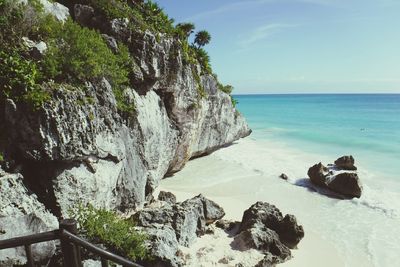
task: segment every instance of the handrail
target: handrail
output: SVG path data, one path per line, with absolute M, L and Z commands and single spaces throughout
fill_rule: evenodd
M 108 260 L 124 266 L 125 267 L 142 267 L 142 266 L 96 246 L 81 238 L 75 235 L 77 233 L 75 220 L 68 219 L 60 221 L 60 229 L 47 232 L 12 238 L 4 240 L 0 240 L 0 250 L 5 249 L 22 246 L 24 246 L 26 251 L 27 263 L 28 267 L 34 267 L 34 264 L 31 246 L 32 244 L 56 240 L 60 239 L 64 265 L 66 267 L 78 267 L 82 266 L 80 254 L 80 246 L 93 253 L 100 256 L 102 267 L 108 267 Z
M 8 239 L 4 240 L 0 240 L 0 250 L 10 248 L 38 243 L 42 242 L 51 241 L 59 238 L 58 229 L 53 231 L 35 234 Z
M 102 249 L 92 244 L 81 238 L 76 236 L 65 230 L 61 230 L 61 237 L 67 239 L 71 242 L 75 244 L 77 244 L 94 253 L 102 257 L 124 266 L 125 267 L 142 267 L 142 266 L 132 262 L 122 257 L 105 250 Z

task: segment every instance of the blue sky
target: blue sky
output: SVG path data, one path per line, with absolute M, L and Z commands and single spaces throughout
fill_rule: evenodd
M 233 84 L 236 93 L 359 93 L 386 92 L 400 93 L 400 0 L 230 0 L 202 0 L 198 1 L 182 0 L 159 0 L 158 2 L 176 22 L 194 22 L 197 30 L 207 29 L 213 38 L 206 48 L 210 55 L 213 69 L 223 83 Z

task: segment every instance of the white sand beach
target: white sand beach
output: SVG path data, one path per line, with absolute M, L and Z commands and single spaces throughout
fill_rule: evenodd
M 244 211 L 257 201 L 265 201 L 275 205 L 285 214 L 287 213 L 295 215 L 299 224 L 303 225 L 305 232 L 305 238 L 298 244 L 298 249 L 292 250 L 293 258 L 280 266 L 327 266 L 338 267 L 342 266 L 357 267 L 388 266 L 397 260 L 395 249 L 398 244 L 394 236 L 399 234 L 399 227 L 395 228 L 400 219 L 396 216 L 387 216 L 384 211 L 370 207 L 364 203 L 366 199 L 354 200 L 337 200 L 317 193 L 304 186 L 298 186 L 294 184 L 307 184 L 305 179 L 308 168 L 317 162 L 327 160 L 318 155 L 308 155 L 300 151 L 288 148 L 281 144 L 263 143 L 264 148 L 256 147 L 260 145 L 249 137 L 230 147 L 218 151 L 211 155 L 190 161 L 182 171 L 162 181 L 158 189 L 172 192 L 177 195 L 178 201 L 182 201 L 200 193 L 220 204 L 225 210 L 226 214 L 225 219 L 240 220 Z M 234 266 L 234 263 L 241 262 L 251 265 L 252 259 L 250 254 L 261 259 L 260 255 L 254 252 L 241 253 L 237 252 L 229 256 L 229 240 L 214 240 L 211 235 L 206 235 L 187 251 L 194 259 L 193 266 Z M 289 176 L 288 182 L 277 177 L 283 172 Z M 384 236 L 379 236 L 382 227 L 391 232 Z M 233 259 L 224 265 L 220 260 L 225 257 Z M 268 150 L 260 153 L 259 149 Z

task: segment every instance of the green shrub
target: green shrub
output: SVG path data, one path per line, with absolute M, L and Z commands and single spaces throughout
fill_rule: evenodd
M 234 88 L 232 85 L 225 85 L 225 86 L 222 84 L 218 82 L 218 89 L 230 95 L 232 92 Z
M 2 153 L 0 151 L 0 162 L 3 162 L 4 161 L 4 157 Z
M 50 94 L 41 87 L 39 86 L 38 81 L 40 76 L 36 64 L 28 59 L 23 58 L 17 50 L 12 51 L 0 51 L 0 89 L 3 97 L 11 98 L 17 101 L 24 101 L 30 103 L 35 109 L 39 108 L 42 104 L 50 99 Z
M 68 82 L 81 83 L 85 81 L 104 77 L 110 81 L 116 87 L 128 84 L 128 70 L 119 65 L 125 61 L 129 61 L 129 54 L 125 53 L 113 54 L 99 33 L 93 30 L 82 27 L 71 20 L 67 20 L 64 24 L 60 23 L 56 24 L 46 33 L 52 38 L 48 44 L 49 48 L 45 55 L 42 65 L 42 71 L 46 79 L 53 79 L 58 82 Z
M 210 63 L 210 58 L 207 52 L 202 48 L 193 48 L 196 54 L 196 58 L 201 66 L 202 70 L 205 74 L 211 74 L 212 72 L 211 66 Z
M 85 207 L 81 205 L 78 206 L 75 211 L 71 211 L 71 215 L 78 221 L 80 230 L 87 238 L 94 242 L 99 242 L 103 243 L 111 250 L 128 257 L 132 260 L 144 259 L 148 258 L 148 251 L 144 243 L 147 237 L 143 234 L 134 229 L 135 224 L 130 220 L 123 219 L 113 212 L 102 209 L 96 209 L 90 204 Z
M 125 1 L 115 0 L 85 0 L 87 1 L 82 1 L 82 2 L 91 6 L 101 13 L 104 16 L 108 19 L 122 18 L 126 18 L 130 19 L 132 16 L 132 10 L 129 6 Z
M 231 94 L 230 98 L 231 96 L 231 101 L 234 108 L 236 107 L 236 106 L 239 102 L 235 99 L 234 98 Z
M 231 94 L 232 94 L 234 87 L 231 85 L 224 85 L 221 83 L 217 81 L 217 83 L 218 89 L 227 94 L 230 96 L 233 107 L 237 107 L 236 106 L 239 102 L 235 99 L 233 97 Z M 218 80 L 217 76 L 214 74 L 213 74 L 216 80 Z
M 168 17 L 168 16 L 163 10 L 155 1 L 148 0 L 143 3 L 141 10 L 143 20 L 153 32 L 160 32 L 170 34 L 174 34 L 176 31 L 174 25 L 173 27 L 174 20 Z
M 134 112 L 134 106 L 126 102 L 123 93 L 124 89 L 129 83 L 129 73 L 134 64 L 127 47 L 121 43 L 118 44 L 119 50 L 115 55 L 109 48 L 102 37 L 97 31 L 82 27 L 71 20 L 67 20 L 64 24 L 55 22 L 53 18 L 46 17 L 43 22 L 43 32 L 49 39 L 48 45 L 49 47 L 41 64 L 41 72 L 44 76 L 44 80 L 52 79 L 60 83 L 71 83 L 78 85 L 86 81 L 96 80 L 104 77 L 110 81 L 117 100 L 118 110 L 130 113 Z M 54 25 L 49 28 L 48 25 Z

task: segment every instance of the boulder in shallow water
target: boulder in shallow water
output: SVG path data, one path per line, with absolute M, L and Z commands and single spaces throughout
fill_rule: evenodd
M 354 166 L 354 161 L 355 163 L 353 156 L 349 155 L 351 156 L 343 156 L 339 158 L 334 162 L 336 166 L 340 169 L 347 170 L 357 170 L 357 168 L 358 167 Z
M 338 193 L 346 197 L 355 197 L 360 198 L 362 191 L 362 186 L 359 178 L 356 172 L 357 171 L 337 169 L 337 165 L 332 165 L 325 167 L 322 163 L 318 163 L 308 169 L 308 175 L 312 183 L 316 185 L 321 187 L 326 188 L 336 193 Z M 354 163 L 354 159 L 351 161 L 351 156 L 346 159 L 341 160 L 339 159 L 335 162 L 345 162 L 345 161 Z M 351 168 L 351 163 L 346 164 L 346 168 Z
M 361 198 L 362 188 L 357 173 L 354 173 L 344 172 L 330 177 L 331 179 L 328 184 L 328 188 L 334 191 L 342 194 L 346 196 Z
M 308 173 L 307 173 L 312 183 L 319 186 L 325 187 L 326 185 L 326 177 L 329 173 L 329 171 L 327 167 L 325 167 L 321 162 L 309 168 Z

